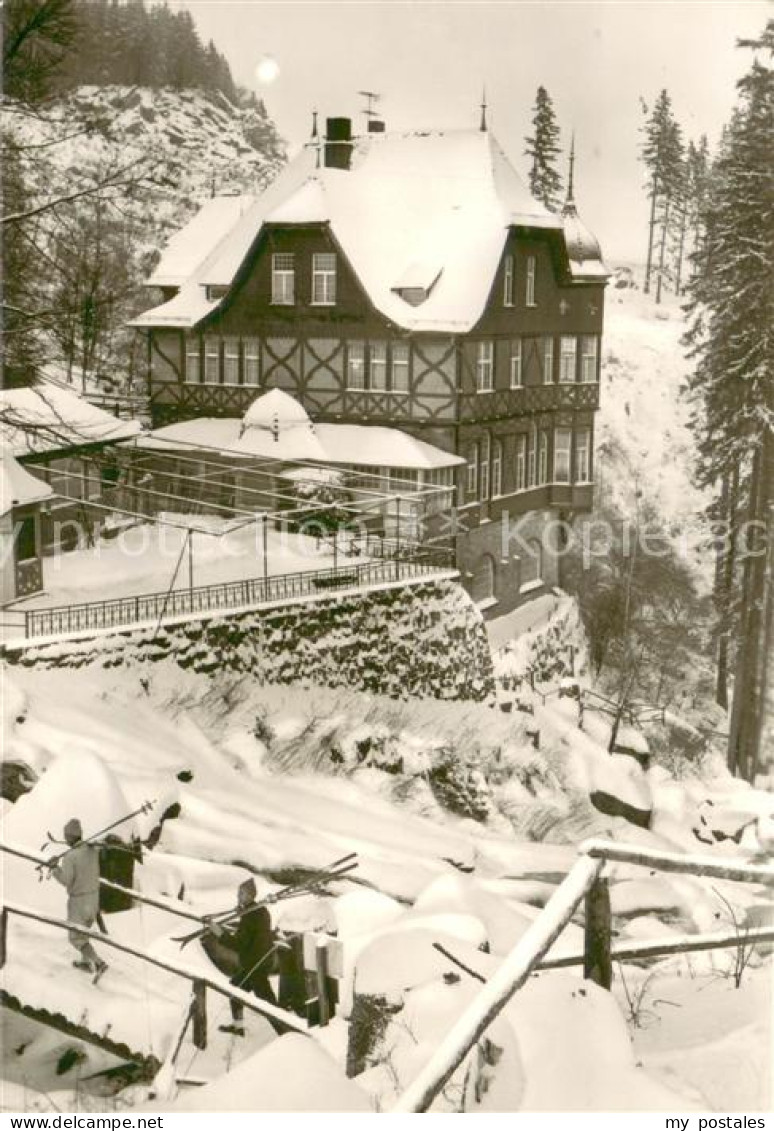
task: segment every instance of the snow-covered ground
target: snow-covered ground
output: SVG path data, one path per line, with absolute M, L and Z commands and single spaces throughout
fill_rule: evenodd
M 578 731 L 567 698 L 534 705 L 545 761 L 554 771 L 529 787 L 515 775 L 502 786 L 514 792 L 510 811 L 495 786 L 498 809 L 486 822 L 457 815 L 428 788 L 435 750 L 456 736 L 478 735 L 478 762 L 533 767 L 536 758 L 518 717 L 473 704 L 403 703 L 322 689 L 269 688 L 183 672 L 166 661 L 143 670 L 14 670 L 5 694 L 6 756 L 26 763 L 40 777 L 33 790 L 5 809 L 5 838 L 34 851 L 76 811 L 89 830 L 153 797 L 156 814 L 136 819 L 136 831 L 145 836 L 160 812 L 177 802 L 182 808 L 137 872 L 138 885 L 201 913 L 228 907 L 247 869 L 256 873 L 260 895 L 276 887 L 271 877 L 280 868 L 322 865 L 352 850 L 358 853 L 359 869 L 323 896 L 306 896 L 277 906 L 274 922 L 289 930 L 335 930 L 345 946 L 341 1012 L 329 1027 L 310 1034 L 326 1055 L 310 1051 L 312 1077 L 323 1082 L 319 1108 L 335 1103 L 343 1110 L 389 1109 L 476 989 L 431 946 L 436 940 L 485 975 L 527 929 L 575 859 L 572 821 L 554 844 L 524 837 L 518 810 L 586 797 L 586 830 L 653 847 L 698 848 L 691 829 L 699 802 L 709 797 L 738 813 L 763 814 L 772 799 L 727 778 L 677 783 L 659 770 L 644 775 L 629 758 L 610 759 L 591 734 Z M 615 999 L 580 980 L 580 972 L 542 974 L 531 980 L 490 1032 L 502 1066 L 479 1065 L 474 1074 L 492 1077 L 485 1090 L 460 1076 L 439 1107 L 452 1110 L 463 1086 L 468 1089 L 467 1110 L 766 1109 L 766 997 L 771 970 L 754 959 L 755 992 L 732 998 L 728 952 L 623 970 L 628 994 L 656 970 L 634 1012 L 619 981 Z M 138 1050 L 165 1055 L 189 993 L 181 980 L 102 947 L 112 966 L 96 988 L 71 968 L 66 939 L 49 927 L 12 918 L 3 986 L 29 1004 L 61 1012 Z M 295 1063 L 303 1036 L 274 1041 L 267 1023 L 250 1016 L 248 1038 L 241 1044 L 216 1031 L 228 1007 L 210 994 L 210 1048 L 200 1054 L 186 1041 L 180 1062 L 186 1074 L 214 1081 L 206 1089 L 179 1093 L 179 1103 L 195 1110 L 214 1110 L 226 1103 L 249 1110 L 293 1108 L 296 1095 L 277 1069 Z M 649 873 L 618 865 L 611 874 L 616 930 L 626 936 L 712 929 L 725 924 L 726 899 L 742 919 L 766 902 L 756 887 Z M 343 1074 L 352 991 L 382 993 L 404 1005 L 372 1066 L 348 1084 Z M 109 916 L 111 935 L 218 977 L 197 944 L 180 951 L 181 921 L 150 907 Z M 62 888 L 36 881 L 31 865 L 5 858 L 5 899 L 46 913 L 63 914 Z M 592 784 L 637 798 L 644 781 L 656 815 L 652 832 L 597 813 L 587 805 Z M 38 1061 L 51 1065 L 50 1038 L 38 1035 L 6 1070 L 12 1082 L 25 1070 L 30 1104 Z M 729 1083 L 730 1106 L 719 1082 L 722 1048 L 735 1040 L 749 1052 L 744 1073 Z M 383 752 L 388 729 L 401 736 L 402 772 L 372 756 L 357 760 L 367 738 Z M 721 843 L 715 851 L 748 857 L 760 851 L 749 828 L 741 847 Z M 572 922 L 553 951 L 578 952 L 581 930 Z M 705 1072 L 696 1047 L 703 1025 L 716 1073 Z M 66 1072 L 53 1099 L 66 1110 L 73 1084 Z M 148 1103 L 146 1091 L 136 1087 L 123 1097 L 134 1104 Z M 711 987 L 722 990 L 716 1010 L 706 1005 Z M 86 1046 L 80 1079 L 97 1056 Z M 671 1022 L 678 1007 L 683 1021 L 677 1031 Z M 327 763 L 320 750 L 339 751 Z
M 160 516 L 161 521 L 141 523 L 121 530 L 115 538 L 101 538 L 96 545 L 43 558 L 44 593 L 17 603 L 16 608 L 29 609 L 161 592 L 176 589 L 264 577 L 264 545 L 260 514 L 254 522 L 174 514 Z M 268 576 L 328 569 L 355 559 L 348 556 L 343 538 L 334 557 L 332 542 L 279 530 L 269 525 L 266 538 Z M 192 530 L 190 548 L 186 543 L 188 526 Z
M 711 499 L 708 493 L 697 488 L 694 479 L 695 446 L 688 425 L 690 409 L 680 393 L 691 366 L 681 342 L 686 326 L 680 298 L 665 292 L 662 303 L 656 306 L 652 297 L 633 287 L 618 289 L 611 283 L 606 293 L 602 362 L 601 402 L 595 437 L 595 477 L 598 501 L 609 496 L 625 515 L 634 516 L 637 493 L 654 507 L 671 538 L 686 560 L 691 561 L 699 574 L 710 580 L 711 558 L 705 551 L 708 529 L 703 513 Z

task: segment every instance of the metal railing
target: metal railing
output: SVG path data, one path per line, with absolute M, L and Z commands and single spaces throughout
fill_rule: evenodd
M 328 569 L 270 576 L 76 604 L 25 610 L 24 633 L 27 638 L 55 636 L 159 622 L 164 618 L 176 618 L 284 602 L 346 588 L 365 588 L 396 581 L 418 581 L 451 567 L 448 558 L 434 550 L 405 556 L 386 556 L 374 561 L 352 562 Z

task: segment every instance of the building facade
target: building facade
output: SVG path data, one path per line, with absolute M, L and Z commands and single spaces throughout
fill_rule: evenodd
M 279 388 L 298 400 L 315 424 L 346 424 L 397 429 L 465 461 L 454 469 L 454 507 L 433 523 L 427 537 L 453 540 L 464 583 L 488 615 L 499 615 L 559 579 L 550 521 L 590 509 L 593 493 L 594 413 L 598 407 L 604 291 L 607 276 L 596 241 L 580 222 L 571 195 L 562 216 L 553 215 L 531 198 L 492 135 L 487 130 L 399 135 L 378 132 L 352 139 L 348 119 L 329 119 L 326 139 L 314 139 L 260 198 L 215 198 L 169 243 L 151 280 L 164 300 L 133 323 L 147 334 L 151 410 L 154 427 L 197 418 L 241 417 L 264 391 Z

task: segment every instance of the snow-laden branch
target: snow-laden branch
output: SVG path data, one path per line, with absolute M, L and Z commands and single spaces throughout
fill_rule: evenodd
M 143 175 L 128 175 L 141 166 L 142 161 L 135 161 L 117 170 L 103 179 L 73 192 L 49 199 L 25 210 L 0 217 L 0 224 L 4 226 L 25 221 L 56 208 L 61 205 L 88 196 L 96 196 L 114 189 L 131 187 L 143 180 Z

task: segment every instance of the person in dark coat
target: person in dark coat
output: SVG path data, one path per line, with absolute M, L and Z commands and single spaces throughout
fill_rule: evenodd
M 67 911 L 67 921 L 91 928 L 99 913 L 99 892 L 100 882 L 99 859 L 99 846 L 81 841 L 83 835 L 80 821 L 74 817 L 64 826 L 64 839 L 70 847 L 57 864 L 52 867 L 51 873 L 66 889 L 68 894 Z M 68 932 L 69 941 L 79 953 L 79 958 L 72 963 L 76 968 L 101 975 L 108 966 L 97 954 L 91 944 L 89 937 L 78 930 L 73 929 Z
M 277 1000 L 269 979 L 273 954 L 277 945 L 272 927 L 270 913 L 267 907 L 256 903 L 256 887 L 254 879 L 250 878 L 239 885 L 237 902 L 241 913 L 236 928 L 228 933 L 217 924 L 212 923 L 211 928 L 236 955 L 237 967 L 231 978 L 231 984 L 246 992 L 251 992 L 268 1003 L 277 1006 Z M 219 1026 L 222 1031 L 244 1036 L 244 1007 L 241 1002 L 230 999 L 232 1024 Z M 278 1022 L 266 1018 L 279 1035 L 288 1030 Z

